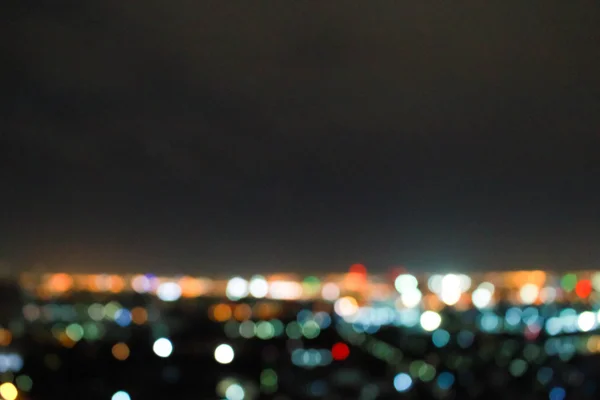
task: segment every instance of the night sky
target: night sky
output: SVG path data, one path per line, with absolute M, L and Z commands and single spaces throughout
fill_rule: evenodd
M 179 0 L 11 1 L 1 15 L 0 120 L 0 259 L 20 270 L 42 263 L 54 270 L 191 272 L 206 273 L 345 270 L 352 262 L 363 262 L 375 272 L 398 264 L 420 269 L 600 268 L 600 5 L 597 1 L 483 2 L 314 2 L 310 1 L 246 2 Z

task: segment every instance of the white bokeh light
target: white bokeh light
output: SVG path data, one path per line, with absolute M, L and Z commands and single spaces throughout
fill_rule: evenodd
M 408 274 L 402 274 L 397 276 L 394 283 L 396 290 L 400 293 L 412 290 L 417 289 L 418 285 L 418 281 L 414 275 Z
M 181 296 L 182 292 L 181 288 L 177 283 L 173 282 L 166 282 L 161 284 L 160 284 L 157 290 L 157 294 L 158 298 L 166 302 L 172 302 L 178 300 Z
M 123 391 L 119 391 L 115 393 L 114 393 L 111 399 L 112 400 L 131 400 L 131 398 L 127 392 Z
M 264 298 L 268 294 L 269 288 L 268 283 L 264 277 L 260 276 L 255 276 L 250 280 L 249 287 L 249 291 L 252 296 L 256 298 Z
M 303 294 L 303 288 L 301 284 L 297 282 L 291 281 L 275 281 L 270 284 L 269 290 L 269 294 L 272 299 L 291 300 L 297 300 L 301 298 Z
M 173 350 L 173 348 L 172 344 L 170 340 L 166 338 L 159 338 L 154 342 L 153 346 L 153 350 L 155 354 L 162 358 L 166 358 L 170 356 Z
M 408 308 L 412 308 L 416 307 L 420 304 L 422 297 L 422 295 L 419 289 L 414 288 L 410 290 L 405 290 L 401 295 L 401 300 L 403 305 Z
M 432 292 L 437 294 L 441 293 L 443 276 L 438 274 L 436 274 L 431 276 L 428 280 L 428 287 Z
M 443 277 L 441 283 L 441 292 L 439 296 L 442 301 L 446 304 L 451 306 L 456 304 L 459 301 L 462 294 L 460 277 L 456 275 L 452 274 L 448 274 Z
M 489 306 L 491 302 L 493 294 L 490 290 L 484 287 L 478 287 L 472 294 L 472 301 L 475 306 L 480 309 L 484 308 Z
M 217 346 L 214 352 L 214 357 L 217 362 L 221 364 L 228 364 L 232 362 L 234 358 L 234 350 L 230 345 L 226 344 L 222 344 Z
M 243 387 L 236 383 L 235 383 L 233 384 L 232 384 L 226 389 L 225 396 L 227 400 L 244 400 L 245 398 L 245 392 L 243 388 Z
M 442 319 L 440 315 L 436 312 L 432 311 L 425 311 L 420 318 L 420 324 L 424 330 L 430 332 L 435 330 L 441 325 Z
M 247 280 L 240 277 L 234 277 L 229 280 L 227 285 L 226 292 L 227 297 L 231 300 L 238 300 L 247 296 L 249 292 L 249 286 Z
M 472 282 L 471 278 L 468 275 L 462 274 L 458 276 L 460 283 L 460 289 L 463 293 L 468 291 L 470 289 Z
M 353 297 L 348 296 L 338 299 L 334 304 L 334 309 L 337 314 L 344 318 L 350 317 L 356 314 L 359 309 L 357 301 Z
M 597 323 L 596 316 L 593 312 L 585 311 L 578 316 L 577 323 L 579 330 L 586 332 L 590 331 L 596 327 Z
M 523 304 L 531 304 L 535 302 L 538 297 L 539 293 L 539 287 L 534 284 L 529 283 L 522 286 L 519 292 L 520 298 Z

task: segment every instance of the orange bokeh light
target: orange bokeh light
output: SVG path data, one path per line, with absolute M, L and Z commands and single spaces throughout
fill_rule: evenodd
M 131 310 L 131 314 L 132 320 L 135 324 L 140 325 L 142 325 L 147 322 L 148 318 L 148 314 L 145 308 L 141 307 L 136 307 Z
M 179 280 L 179 285 L 181 289 L 183 297 L 188 298 L 194 298 L 200 296 L 206 292 L 205 286 L 201 280 L 196 278 L 188 277 L 184 277 Z
M 214 306 L 211 311 L 213 311 L 208 315 L 211 315 L 213 319 L 219 322 L 223 322 L 228 320 L 230 319 L 232 315 L 232 311 L 230 307 L 226 304 L 221 303 Z
M 247 304 L 240 304 L 235 307 L 234 314 L 235 319 L 239 321 L 244 321 L 250 319 L 252 315 L 252 311 L 251 307 Z
M 48 284 L 48 289 L 52 292 L 58 293 L 62 293 L 67 291 L 71 289 L 73 285 L 73 280 L 71 276 L 65 273 L 58 273 L 53 275 L 48 279 L 47 286 Z
M 12 334 L 9 330 L 0 328 L 0 346 L 7 346 L 11 344 L 12 340 Z
M 130 350 L 126 343 L 116 343 L 112 348 L 112 353 L 114 357 L 118 360 L 122 361 L 126 360 L 129 356 L 130 354 Z

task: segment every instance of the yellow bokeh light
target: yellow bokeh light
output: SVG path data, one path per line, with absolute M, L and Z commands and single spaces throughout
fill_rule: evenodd
M 6 400 L 14 400 L 16 399 L 18 395 L 18 391 L 16 387 L 11 383 L 7 382 L 0 385 L 0 396 L 1 396 Z

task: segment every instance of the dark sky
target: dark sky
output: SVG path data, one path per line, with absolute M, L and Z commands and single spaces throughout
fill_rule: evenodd
M 359 260 L 378 271 L 400 263 L 416 269 L 483 269 L 542 266 L 587 268 L 600 266 L 600 5 L 597 1 L 481 2 L 315 2 L 311 1 L 245 2 L 180 0 L 140 1 L 9 0 L 10 7 L 1 13 L 0 112 L 0 258 L 22 269 L 41 262 L 55 269 L 211 272 L 342 269 Z

